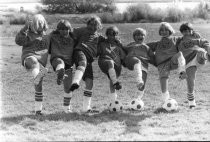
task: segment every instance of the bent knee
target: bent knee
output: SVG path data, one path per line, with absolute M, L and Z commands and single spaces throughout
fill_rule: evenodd
M 32 56 L 25 58 L 24 63 L 24 67 L 25 65 L 26 69 L 31 69 L 37 67 L 40 67 L 38 66 L 39 64 L 39 63 L 37 59 L 38 58 L 33 57 L 35 56 Z

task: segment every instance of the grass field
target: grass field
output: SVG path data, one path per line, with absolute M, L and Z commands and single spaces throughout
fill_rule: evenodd
M 140 112 L 123 111 L 118 113 L 110 113 L 106 111 L 108 98 L 108 79 L 99 69 L 96 60 L 94 63 L 94 92 L 92 100 L 92 106 L 101 110 L 101 113 L 92 115 L 85 115 L 79 113 L 82 103 L 82 87 L 74 93 L 72 101 L 75 113 L 68 114 L 64 113 L 62 108 L 63 94 L 63 87 L 56 84 L 56 75 L 48 63 L 49 72 L 43 82 L 44 104 L 44 116 L 34 116 L 33 112 L 34 96 L 34 90 L 32 85 L 30 75 L 21 66 L 20 56 L 21 54 L 21 47 L 17 46 L 14 41 L 14 36 L 22 26 L 8 26 L 2 25 L 1 28 L 0 49 L 1 53 L 0 62 L 1 80 L 0 78 L 1 96 L 1 112 L 0 135 L 1 141 L 54 141 L 129 141 L 147 141 L 151 140 L 166 141 L 186 141 L 197 140 L 205 141 L 210 140 L 210 81 L 210 62 L 203 68 L 198 70 L 196 84 L 196 95 L 197 107 L 193 110 L 189 110 L 186 98 L 186 81 L 178 81 L 178 76 L 176 71 L 172 71 L 170 76 L 169 87 L 171 96 L 176 99 L 179 104 L 179 108 L 177 112 L 171 113 L 167 113 L 159 111 L 161 103 L 160 88 L 157 70 L 154 66 L 150 66 L 146 86 L 145 95 L 143 99 L 146 108 Z M 157 40 L 161 37 L 158 36 L 158 28 L 159 24 L 151 24 L 145 23 L 143 24 L 117 24 L 121 32 L 121 37 L 124 43 L 129 43 L 132 39 L 131 32 L 137 27 L 141 27 L 146 29 L 148 33 L 146 42 Z M 119 99 L 125 104 L 135 96 L 136 87 L 134 79 L 131 72 L 123 68 L 120 80 L 124 88 L 118 91 Z M 194 27 L 206 38 L 210 41 L 210 32 L 208 24 L 195 24 Z M 177 31 L 181 23 L 176 24 L 172 24 Z M 104 25 L 103 34 L 105 28 L 110 25 Z M 84 87 L 84 81 L 80 84 Z M 72 25 L 75 27 L 80 25 Z

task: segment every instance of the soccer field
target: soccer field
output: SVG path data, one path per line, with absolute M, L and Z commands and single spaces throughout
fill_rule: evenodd
M 136 112 L 126 111 L 111 113 L 107 111 L 108 105 L 109 86 L 107 77 L 100 70 L 96 60 L 93 64 L 94 76 L 94 85 L 92 101 L 92 107 L 99 109 L 102 113 L 91 115 L 86 115 L 78 112 L 81 108 L 84 82 L 81 82 L 81 87 L 74 94 L 72 101 L 75 113 L 67 114 L 63 112 L 62 103 L 63 105 L 63 86 L 56 85 L 56 75 L 48 63 L 49 71 L 43 82 L 43 91 L 44 97 L 43 108 L 44 116 L 34 116 L 34 90 L 30 75 L 22 68 L 20 59 L 21 51 L 21 47 L 17 46 L 14 41 L 15 35 L 22 26 L 7 26 L 1 25 L 0 50 L 1 51 L 0 62 L 1 80 L 0 78 L 1 96 L 1 108 L 0 139 L 5 142 L 18 141 L 92 141 L 147 141 L 151 140 L 166 141 L 184 141 L 197 140 L 205 141 L 210 140 L 210 81 L 210 63 L 208 62 L 206 66 L 198 70 L 197 75 L 195 88 L 197 107 L 192 110 L 188 108 L 187 97 L 187 92 L 186 81 L 179 81 L 177 71 L 172 71 L 170 76 L 169 85 L 169 90 L 172 98 L 176 99 L 179 105 L 178 111 L 171 113 L 159 111 L 161 100 L 160 88 L 157 69 L 153 66 L 149 66 L 148 78 L 146 84 L 145 96 L 143 98 L 145 106 L 144 110 Z M 132 41 L 132 32 L 135 28 L 140 27 L 145 28 L 147 32 L 146 42 L 159 40 L 158 32 L 159 24 L 142 23 L 140 24 L 115 24 L 120 30 L 120 35 L 124 44 Z M 122 84 L 123 88 L 117 92 L 120 100 L 125 104 L 135 97 L 136 85 L 132 72 L 127 69 L 123 68 L 122 73 L 119 79 Z M 210 41 L 210 32 L 208 24 L 195 24 L 194 27 L 204 37 Z M 172 24 L 177 32 L 176 35 L 180 35 L 179 30 L 180 23 Z M 105 25 L 101 32 L 103 33 L 109 25 Z M 82 26 L 80 25 L 72 25 L 75 26 Z

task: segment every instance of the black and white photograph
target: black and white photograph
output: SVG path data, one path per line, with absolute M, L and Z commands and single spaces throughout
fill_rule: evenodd
M 10 142 L 59 141 L 210 141 L 210 0 L 0 0 L 0 142 Z

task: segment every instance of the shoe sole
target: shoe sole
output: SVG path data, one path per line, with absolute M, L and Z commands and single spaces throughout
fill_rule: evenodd
M 48 70 L 47 68 L 43 68 L 39 73 L 34 80 L 34 84 L 36 85 L 39 84 L 40 81 L 42 77 L 43 77 L 47 74 Z
M 75 83 L 74 85 L 73 83 L 70 89 L 70 91 L 73 91 L 79 88 L 79 85 Z

